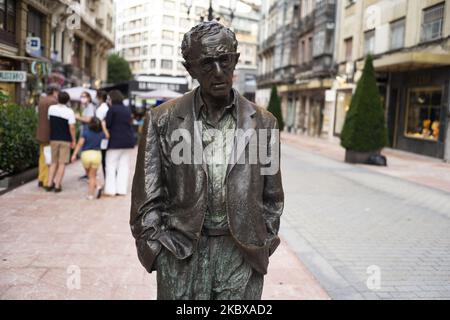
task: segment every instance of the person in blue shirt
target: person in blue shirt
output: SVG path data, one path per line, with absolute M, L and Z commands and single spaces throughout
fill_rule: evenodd
M 97 171 L 102 163 L 101 142 L 106 136 L 102 129 L 101 121 L 96 117 L 92 117 L 90 121 L 83 131 L 82 135 L 79 140 L 72 156 L 71 161 L 74 162 L 79 151 L 81 150 L 81 159 L 83 166 L 88 174 L 89 182 L 88 194 L 87 199 L 90 200 L 101 197 L 102 187 L 97 182 Z

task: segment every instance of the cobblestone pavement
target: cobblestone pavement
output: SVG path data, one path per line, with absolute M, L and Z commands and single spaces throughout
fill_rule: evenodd
M 286 195 L 286 204 L 281 233 L 288 243 L 333 299 L 450 299 L 450 193 L 371 170 L 363 166 L 349 165 L 335 159 L 312 153 L 311 148 L 286 144 L 282 148 L 282 170 Z M 381 282 L 377 290 L 376 279 L 378 270 Z M 427 176 L 419 167 L 417 175 Z
M 80 162 L 69 166 L 63 183 L 63 192 L 59 194 L 49 193 L 37 188 L 37 181 L 31 182 L 0 197 L 0 299 L 156 299 L 156 288 L 155 273 L 149 275 L 139 263 L 136 255 L 135 246 L 128 226 L 130 197 L 104 198 L 97 201 L 89 201 L 84 199 L 87 188 L 86 183 L 77 179 L 83 172 Z M 263 299 L 328 299 L 329 297 L 284 241 L 272 258 L 263 294 Z M 76 281 L 72 281 L 79 271 L 80 277 L 80 288 L 76 289 Z

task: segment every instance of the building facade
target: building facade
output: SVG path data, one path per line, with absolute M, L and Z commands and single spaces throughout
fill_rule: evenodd
M 0 37 L 0 89 L 17 103 L 27 105 L 35 105 L 38 98 L 48 84 L 57 83 L 64 87 L 83 85 L 87 87 L 100 87 L 101 83 L 106 81 L 107 73 L 107 52 L 114 47 L 114 30 L 113 26 L 114 4 L 111 0 L 52 1 L 48 0 L 5 0 L 0 3 Z
M 205 20 L 208 14 L 209 1 L 205 0 L 188 1 L 182 0 L 132 0 L 117 2 L 117 32 L 116 51 L 129 62 L 135 78 L 150 76 L 154 80 L 156 76 L 160 78 L 159 82 L 147 82 L 141 86 L 146 90 L 159 89 L 166 83 L 166 88 L 181 81 L 180 78 L 186 78 L 192 88 L 192 82 L 182 63 L 181 46 L 184 34 L 200 21 L 202 16 Z M 254 97 L 256 72 L 257 33 L 258 13 L 253 10 L 241 11 L 241 6 L 235 6 L 233 21 L 230 20 L 231 9 L 215 2 L 213 5 L 214 15 L 222 23 L 233 28 L 238 39 L 241 56 L 235 72 L 237 89 L 250 98 Z
M 288 131 L 304 133 L 313 136 L 319 136 L 326 133 L 327 125 L 330 120 L 326 116 L 326 93 L 332 86 L 334 78 L 334 52 L 335 16 L 336 4 L 334 0 L 323 0 L 319 1 L 305 0 L 285 0 L 281 1 L 263 1 L 263 16 L 261 20 L 258 87 L 257 94 L 257 103 L 266 106 L 269 100 L 271 88 L 275 85 L 278 89 L 282 104 L 282 109 L 286 126 Z
M 394 148 L 448 160 L 450 159 L 450 97 L 449 93 L 450 79 L 450 1 L 434 0 L 400 0 L 396 1 L 380 0 L 363 0 L 361 1 L 347 1 L 340 7 L 338 15 L 339 28 L 336 57 L 338 65 L 338 73 L 333 88 L 335 92 L 335 108 L 330 114 L 332 119 L 330 130 L 335 136 L 340 134 L 356 83 L 360 76 L 365 57 L 369 54 L 374 55 L 374 66 L 377 73 L 378 83 L 385 110 L 389 136 L 389 145 Z

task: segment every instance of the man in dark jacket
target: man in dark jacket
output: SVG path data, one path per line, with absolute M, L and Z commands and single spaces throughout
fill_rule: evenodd
M 58 93 L 60 92 L 60 87 L 56 85 L 49 85 L 46 91 L 46 96 L 41 97 L 38 104 L 38 124 L 36 134 L 36 138 L 39 144 L 39 150 L 40 154 L 39 156 L 38 179 L 38 186 L 43 187 L 47 186 L 48 180 L 48 166 L 45 160 L 44 151 L 45 147 L 49 146 L 50 134 L 50 123 L 48 117 L 48 110 L 51 105 L 57 104 Z
M 231 30 L 214 21 L 200 23 L 185 35 L 182 46 L 185 67 L 193 78 L 199 81 L 200 86 L 182 97 L 168 102 L 148 112 L 144 129 L 144 136 L 140 143 L 132 191 L 131 230 L 136 242 L 139 259 L 148 272 L 157 271 L 158 299 L 260 299 L 270 256 L 280 243 L 278 235 L 279 225 L 284 203 L 284 198 L 279 167 L 279 136 L 276 119 L 269 112 L 252 104 L 232 88 L 233 73 L 239 57 L 235 35 Z

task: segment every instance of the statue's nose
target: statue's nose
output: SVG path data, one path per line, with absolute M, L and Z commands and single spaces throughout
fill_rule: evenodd
M 218 61 L 214 61 L 214 73 L 217 75 L 221 75 L 223 72 L 223 70 Z

